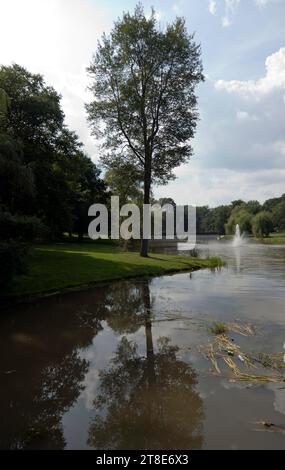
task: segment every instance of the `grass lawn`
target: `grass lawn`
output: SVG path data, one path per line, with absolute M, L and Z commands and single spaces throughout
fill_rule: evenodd
M 215 258 L 203 259 L 181 256 L 158 254 L 151 254 L 149 258 L 141 258 L 137 252 L 123 252 L 116 246 L 109 244 L 97 244 L 93 243 L 73 244 L 65 244 L 38 246 L 31 249 L 29 263 L 29 274 L 17 277 L 12 286 L 6 293 L 5 297 L 27 296 L 61 290 L 68 287 L 73 287 L 86 284 L 146 275 L 156 275 L 178 271 L 205 268 L 212 268 L 222 265 L 221 259 Z
M 271 237 L 259 238 L 255 238 L 255 240 L 261 242 L 261 243 L 270 244 L 285 244 L 285 237 L 269 236 Z

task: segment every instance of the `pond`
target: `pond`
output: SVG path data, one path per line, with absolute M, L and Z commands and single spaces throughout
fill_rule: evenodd
M 0 315 L 0 400 L 1 406 L 0 449 L 261 449 L 284 449 L 285 442 L 285 383 L 253 383 L 229 379 L 229 370 L 217 375 L 200 349 L 212 340 L 211 325 L 216 322 L 251 324 L 256 333 L 248 337 L 234 333 L 230 334 L 232 341 L 253 351 L 267 354 L 285 352 L 285 246 L 251 243 L 234 249 L 230 242 L 219 242 L 206 238 L 199 241 L 198 249 L 204 255 L 219 255 L 227 262 L 226 266 L 216 271 L 205 270 L 147 279 L 117 282 L 87 290 L 39 300 L 30 305 L 11 307 Z M 172 251 L 184 249 L 184 244 L 165 248 Z M 274 423 L 276 427 L 259 426 L 260 422 Z

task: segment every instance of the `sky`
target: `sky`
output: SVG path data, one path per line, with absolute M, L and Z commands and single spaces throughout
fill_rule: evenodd
M 178 16 L 185 16 L 187 28 L 201 45 L 206 80 L 198 89 L 200 117 L 196 135 L 193 141 L 194 155 L 191 161 L 176 170 L 177 179 L 166 186 L 153 188 L 156 197 L 171 197 L 179 204 L 190 204 L 216 206 L 241 198 L 245 200 L 257 199 L 261 201 L 284 194 L 285 167 L 285 0 L 148 0 L 142 2 L 148 14 L 154 5 L 161 28 Z M 87 123 L 84 104 L 93 98 L 87 90 L 90 79 L 86 72 L 102 33 L 110 31 L 115 20 L 125 11 L 133 11 L 137 0 L 0 0 L 0 64 L 18 63 L 34 73 L 43 73 L 48 84 L 53 86 L 62 96 L 62 103 L 67 125 L 78 133 L 90 157 L 97 163 L 100 152 L 96 140 L 92 137 Z

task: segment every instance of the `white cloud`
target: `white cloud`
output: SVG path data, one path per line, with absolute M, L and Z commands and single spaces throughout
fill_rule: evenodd
M 258 121 L 258 117 L 256 115 L 252 115 L 250 114 L 246 111 L 239 111 L 241 110 L 237 111 L 236 116 L 239 121 Z
M 223 27 L 227 28 L 232 25 L 234 15 L 236 14 L 238 7 L 242 0 L 209 0 L 208 5 L 208 10 L 212 15 L 216 15 L 220 5 L 224 12 L 222 17 L 221 15 L 221 22 Z M 265 8 L 268 4 L 276 4 L 281 3 L 285 0 L 252 0 L 257 7 L 261 9 Z
M 217 2 L 214 0 L 210 0 L 209 2 L 208 9 L 211 14 L 214 15 L 217 13 Z
M 229 14 L 233 15 L 235 12 L 240 2 L 240 0 L 223 0 L 225 1 L 225 5 L 226 13 Z
M 285 140 L 280 139 L 272 142 L 269 142 L 265 144 L 254 144 L 254 148 L 258 151 L 260 155 L 264 154 L 265 155 L 270 155 L 274 156 L 278 158 L 280 162 L 280 166 L 284 165 L 285 168 Z
M 265 64 L 266 72 L 265 76 L 257 80 L 246 80 L 248 81 L 232 80 L 228 81 L 224 80 L 218 80 L 215 84 L 215 88 L 218 90 L 224 90 L 230 93 L 237 93 L 245 97 L 252 97 L 259 98 L 276 90 L 285 90 L 285 46 L 278 51 L 267 57 Z
M 222 20 L 222 26 L 226 28 L 227 27 L 231 26 L 231 24 L 232 24 L 230 19 L 227 17 L 223 17 Z
M 269 2 L 270 4 L 270 0 L 254 0 L 256 5 L 259 7 L 263 7 L 267 5 Z
M 180 2 L 175 3 L 172 5 L 172 9 L 175 13 L 179 15 L 181 14 L 183 9 L 182 8 L 182 1 L 178 1 Z
M 281 3 L 285 0 L 254 0 L 255 4 L 260 8 L 263 8 L 270 4 L 276 4 Z
M 221 18 L 222 25 L 223 27 L 227 27 L 231 26 L 232 22 L 232 18 L 234 15 L 240 2 L 240 0 L 219 0 L 221 2 L 219 3 L 218 4 L 218 0 L 213 0 L 209 0 L 208 7 L 208 11 L 213 15 L 217 15 L 218 5 L 222 6 L 223 12 L 224 12 L 222 17 Z
M 185 204 L 208 205 L 212 207 L 225 203 L 229 203 L 234 200 L 242 197 L 246 200 L 256 199 L 262 202 L 270 198 L 280 196 L 284 191 L 284 187 L 285 169 L 269 169 L 257 170 L 252 172 L 236 171 L 225 169 L 212 169 L 211 171 L 204 169 L 200 169 L 193 164 L 182 167 L 178 173 L 180 179 L 164 187 L 158 188 L 155 192 L 155 197 L 172 197 L 177 204 Z

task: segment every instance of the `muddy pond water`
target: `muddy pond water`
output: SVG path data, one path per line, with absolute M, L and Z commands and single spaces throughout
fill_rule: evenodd
M 214 339 L 210 328 L 214 322 L 233 323 L 253 326 L 255 334 L 247 337 L 234 332 L 229 333 L 231 340 L 241 348 L 259 354 L 285 353 L 285 246 L 250 243 L 234 249 L 230 243 L 204 239 L 200 241 L 198 248 L 203 255 L 220 255 L 228 264 L 220 270 L 205 270 L 147 279 L 118 282 L 35 302 L 31 305 L 13 306 L 0 314 L 0 449 L 285 449 L 285 383 L 254 383 L 233 379 L 230 369 L 222 367 L 220 376 L 214 372 L 211 362 L 202 354 L 201 349 Z M 183 246 L 156 249 L 174 251 L 188 247 Z M 260 422 L 275 423 L 273 427 L 262 426 Z

